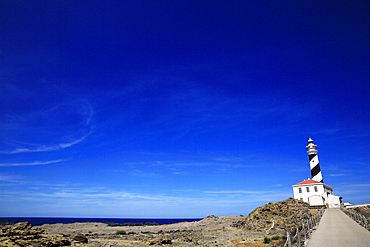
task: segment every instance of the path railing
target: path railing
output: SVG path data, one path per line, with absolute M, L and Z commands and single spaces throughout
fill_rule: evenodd
M 365 216 L 358 213 L 356 213 L 347 209 L 342 206 L 341 207 L 340 209 L 347 215 L 359 224 L 365 228 L 365 229 L 370 230 L 370 217 L 366 218 Z
M 301 222 L 301 225 L 297 225 L 295 230 L 292 231 L 294 232 L 287 232 L 287 238 L 284 247 L 301 247 L 306 246 L 310 237 L 315 229 L 316 229 L 325 211 L 322 207 L 315 215 L 311 216 L 308 220 L 304 221 Z M 274 246 L 272 242 L 271 241 L 270 246 Z

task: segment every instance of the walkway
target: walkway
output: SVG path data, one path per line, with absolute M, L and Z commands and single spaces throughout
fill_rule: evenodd
M 307 247 L 370 247 L 370 232 L 361 226 L 350 218 L 339 209 L 326 209 L 324 214 L 320 222 L 317 230 L 313 234 L 311 238 L 308 243 Z

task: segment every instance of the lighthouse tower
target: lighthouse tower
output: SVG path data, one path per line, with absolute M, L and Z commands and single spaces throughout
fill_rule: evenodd
M 323 183 L 323 180 L 319 164 L 318 156 L 317 154 L 318 150 L 316 150 L 317 145 L 314 144 L 312 139 L 310 138 L 309 137 L 308 143 L 307 147 L 306 145 L 308 156 L 309 154 L 309 160 L 311 172 L 312 180 L 314 180 Z

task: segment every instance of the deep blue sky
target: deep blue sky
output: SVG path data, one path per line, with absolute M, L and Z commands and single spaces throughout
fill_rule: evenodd
M 0 216 L 153 217 L 204 217 L 211 214 L 220 215 L 247 214 L 257 206 L 285 199 L 293 195 L 291 186 L 311 176 L 305 147 L 310 136 L 318 146 L 320 163 L 325 183 L 333 187 L 336 194 L 353 203 L 370 202 L 369 126 L 370 120 L 370 47 L 369 1 L 212 1 L 86 1 L 2 0 L 0 7 Z

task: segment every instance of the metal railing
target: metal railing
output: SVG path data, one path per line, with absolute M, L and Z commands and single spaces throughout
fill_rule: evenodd
M 302 221 L 300 226 L 296 226 L 296 230 L 295 228 L 292 232 L 287 231 L 287 238 L 284 247 L 301 247 L 306 246 L 310 237 L 315 229 L 317 228 L 320 221 L 325 211 L 322 207 L 315 215 L 311 216 L 308 220 L 304 221 Z M 274 246 L 273 243 L 270 243 L 270 246 Z M 290 236 L 293 235 L 295 236 Z
M 339 208 L 347 215 L 359 224 L 365 228 L 365 229 L 370 230 L 370 217 L 366 218 L 365 216 L 358 213 L 356 213 L 347 209 L 342 206 Z

